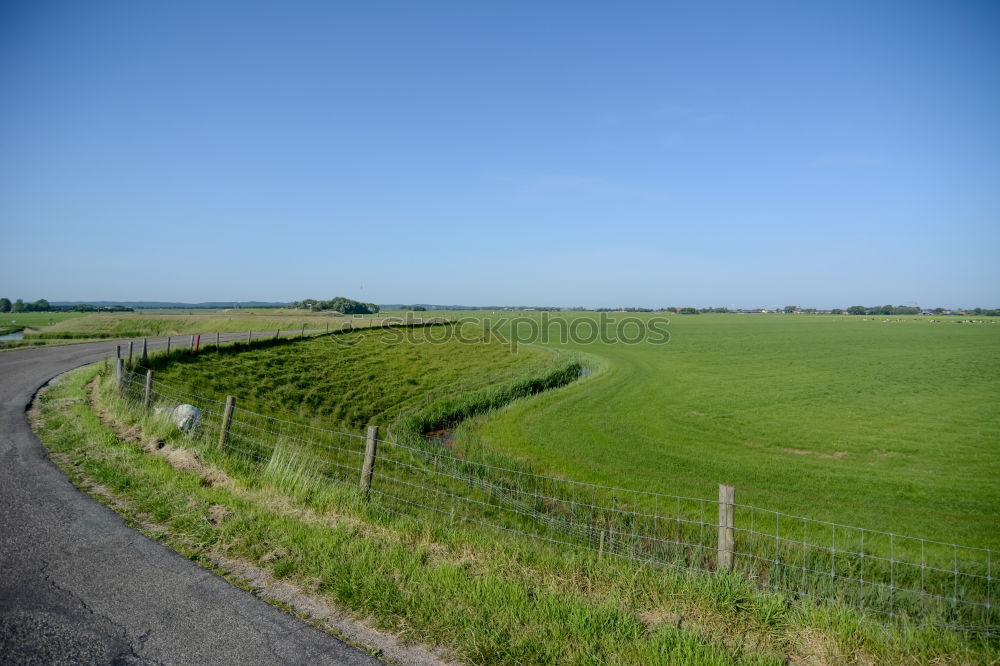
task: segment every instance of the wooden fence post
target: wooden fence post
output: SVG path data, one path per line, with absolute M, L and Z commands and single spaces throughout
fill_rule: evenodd
M 116 345 L 116 357 L 117 359 L 121 359 L 121 345 L 119 344 L 120 345 Z
M 196 337 L 195 350 L 196 354 L 200 349 L 200 335 L 199 333 Z
M 153 370 L 147 370 L 145 386 L 144 402 L 144 406 L 147 410 L 151 407 L 152 398 Z
M 306 327 L 305 324 L 303 324 L 300 333 L 300 338 L 303 337 L 304 337 L 304 332 Z
M 280 338 L 280 329 L 279 329 L 276 331 L 275 338 L 276 340 L 279 336 Z
M 124 385 L 124 367 L 123 369 L 124 361 L 120 357 L 116 359 L 115 370 L 116 384 L 119 394 L 123 393 Z
M 361 487 L 364 491 L 366 496 L 369 494 L 371 486 L 376 455 L 378 436 L 378 426 L 370 425 L 367 430 L 366 447 L 360 482 Z
M 249 331 L 248 332 L 247 342 L 248 344 L 251 342 L 252 334 L 252 330 L 251 330 Z
M 219 350 L 220 346 L 220 334 L 221 333 L 217 332 L 216 337 L 216 343 L 217 351 Z
M 228 438 L 236 398 L 233 396 L 227 396 L 220 429 L 219 442 L 219 449 L 222 450 L 225 448 Z
M 166 348 L 166 352 L 169 356 L 171 345 L 171 336 L 168 335 Z
M 735 487 L 719 484 L 719 519 L 717 571 L 732 571 L 734 563 L 734 548 L 735 544 L 734 533 L 734 513 Z
M 141 364 L 146 365 L 148 361 L 148 349 L 147 338 L 143 338 L 142 352 L 141 357 Z
M 129 340 L 128 351 L 128 364 L 131 369 L 133 357 L 133 341 Z
M 195 336 L 191 334 L 189 346 L 189 351 L 194 351 L 195 340 Z

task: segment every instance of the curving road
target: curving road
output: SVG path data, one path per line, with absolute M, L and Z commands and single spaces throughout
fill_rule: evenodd
M 374 665 L 382 662 L 270 605 L 124 525 L 120 516 L 75 489 L 49 458 L 28 425 L 25 410 L 37 390 L 57 374 L 115 355 L 116 341 L 0 353 L 0 664 L 331 664 Z M 245 339 L 246 333 L 223 335 L 222 340 Z M 163 346 L 162 339 L 154 342 L 154 349 Z

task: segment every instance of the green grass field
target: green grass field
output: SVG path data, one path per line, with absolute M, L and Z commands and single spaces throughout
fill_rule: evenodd
M 586 381 L 524 401 L 465 425 L 456 438 L 457 445 L 481 444 L 531 462 L 536 469 L 573 479 L 658 492 L 712 498 L 719 482 L 737 486 L 737 501 L 816 518 L 969 545 L 1000 547 L 1000 324 L 931 323 L 918 316 L 884 323 L 882 318 L 788 315 L 699 315 L 671 317 L 669 344 L 582 344 L 549 339 L 551 346 L 580 351 L 598 358 L 604 370 Z M 593 319 L 598 315 L 567 313 L 556 317 Z M 539 314 L 517 313 L 538 320 Z
M 0 314 L 0 336 L 21 331 L 25 331 L 30 336 L 32 332 L 50 329 L 55 325 L 67 321 L 84 317 L 84 313 L 30 312 L 13 313 L 9 312 Z M 1 340 L 0 345 L 0 350 L 37 346 L 44 346 L 44 342 L 40 341 L 8 340 Z
M 64 322 L 70 322 L 86 317 L 86 313 L 39 312 L 22 312 L 16 313 L 9 312 L 0 314 L 0 328 L 13 328 L 17 329 L 26 328 L 49 328 Z
M 720 482 L 737 486 L 737 502 L 824 520 L 974 546 L 1000 547 L 1000 408 L 1000 325 L 904 318 L 788 315 L 723 315 L 671 316 L 668 344 L 585 343 L 559 339 L 560 323 L 596 321 L 596 313 L 549 314 L 547 346 L 586 355 L 595 372 L 587 381 L 526 400 L 462 424 L 454 440 L 459 449 L 487 449 L 508 454 L 538 471 L 576 480 L 674 495 L 713 498 Z M 216 358 L 207 355 L 164 368 L 163 380 L 181 379 L 187 387 L 224 395 L 239 385 L 244 403 L 264 413 L 293 413 L 332 424 L 386 423 L 429 395 L 519 370 L 539 361 L 539 350 L 521 345 L 519 355 L 506 354 L 501 344 L 384 346 L 362 336 L 365 342 L 347 353 L 327 338 L 301 344 L 294 355 L 277 349 Z M 329 317 L 304 315 L 280 321 L 219 318 L 217 314 L 177 316 L 174 330 L 241 329 L 250 323 L 313 324 Z M 536 322 L 519 328 L 519 339 L 539 340 L 540 313 L 435 313 L 488 321 L 495 330 L 503 317 Z M 132 326 L 145 319 L 115 315 L 116 327 Z M 94 318 L 64 322 L 78 331 Z M 610 329 L 627 315 L 608 313 Z M 496 329 L 510 336 L 509 325 Z

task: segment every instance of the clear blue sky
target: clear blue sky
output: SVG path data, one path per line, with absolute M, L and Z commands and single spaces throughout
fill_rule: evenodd
M 341 295 L 376 302 L 569 305 L 836 306 L 879 303 L 1000 307 L 1000 1 L 523 2 L 177 2 L 6 0 L 0 12 L 0 296 L 33 300 L 290 300 Z

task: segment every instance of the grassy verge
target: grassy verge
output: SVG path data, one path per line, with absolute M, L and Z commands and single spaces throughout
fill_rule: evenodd
M 113 430 L 88 406 L 86 386 L 98 372 L 93 368 L 75 372 L 39 396 L 37 430 L 53 457 L 73 479 L 124 514 L 129 522 L 199 563 L 212 565 L 222 559 L 244 561 L 407 640 L 445 648 L 457 659 L 476 664 L 829 663 L 980 663 L 1000 658 L 997 646 L 977 637 L 901 624 L 888 625 L 846 608 L 763 593 L 739 576 L 699 575 L 554 547 L 456 521 L 422 521 L 390 513 L 374 497 L 367 502 L 355 488 L 320 477 L 296 451 L 277 447 L 265 463 L 255 466 L 186 437 L 161 419 L 117 398 L 106 381 L 94 394 L 100 409 L 118 422 Z

